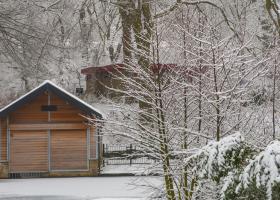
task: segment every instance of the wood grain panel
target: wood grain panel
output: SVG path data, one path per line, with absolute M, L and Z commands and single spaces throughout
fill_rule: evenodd
M 63 99 L 52 93 L 50 93 L 50 103 L 57 106 L 57 111 L 53 112 L 51 112 L 51 121 L 54 122 L 81 122 L 85 121 L 85 118 L 81 116 L 82 112 L 77 108 Z
M 83 117 L 79 115 L 79 112 L 71 113 L 66 113 L 62 111 L 59 111 L 55 112 L 51 112 L 51 121 L 54 122 L 74 122 L 72 123 L 78 122 L 82 122 L 87 120 Z
M 51 170 L 87 170 L 87 136 L 85 128 L 84 130 L 56 130 L 51 132 Z
M 7 160 L 7 122 L 6 118 L 2 118 L 0 121 L 1 127 L 1 141 L 0 145 L 1 151 L 1 160 Z
M 45 92 L 44 93 L 35 98 L 31 101 L 22 106 L 15 111 L 11 113 L 10 118 L 10 122 L 13 123 L 26 123 L 47 122 L 48 120 L 48 112 L 45 112 L 41 111 L 41 106 L 44 105 L 48 105 L 48 94 L 49 93 Z
M 12 131 L 10 137 L 10 172 L 48 172 L 48 135 L 47 131 Z
M 76 130 L 85 129 L 87 126 L 83 123 L 40 123 L 36 124 L 10 124 L 10 129 L 13 130 L 66 130 L 64 129 L 69 130 L 69 129 Z

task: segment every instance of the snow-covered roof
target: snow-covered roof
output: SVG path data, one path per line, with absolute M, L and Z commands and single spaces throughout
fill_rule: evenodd
M 46 80 L 41 84 L 37 87 L 32 90 L 6 106 L 4 108 L 0 109 L 0 117 L 6 116 L 7 115 L 18 108 L 22 105 L 28 102 L 43 92 L 47 90 L 51 91 L 57 95 L 61 98 L 66 100 L 72 105 L 77 107 L 87 114 L 92 114 L 99 118 L 103 118 L 104 115 L 97 109 L 93 107 L 79 98 L 60 87 L 48 80 Z

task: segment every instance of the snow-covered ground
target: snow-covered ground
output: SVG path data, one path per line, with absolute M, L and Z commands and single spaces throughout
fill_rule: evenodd
M 141 200 L 148 199 L 148 197 L 151 193 L 151 187 L 159 186 L 161 182 L 159 177 L 86 177 L 84 178 L 47 178 L 25 179 L 0 179 L 0 199 L 13 200 L 11 199 L 20 200 L 59 200 L 65 199 L 74 200 Z M 147 185 L 147 187 L 143 187 L 143 185 Z

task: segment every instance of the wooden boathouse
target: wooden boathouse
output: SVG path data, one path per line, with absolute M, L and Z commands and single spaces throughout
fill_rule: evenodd
M 99 111 L 88 104 L 49 81 L 45 81 L 44 83 L 0 110 L 0 178 L 33 176 L 35 174 L 40 177 L 59 176 L 95 176 L 99 174 L 101 154 L 101 139 L 99 135 L 99 131 L 96 125 L 87 123 L 85 116 L 98 119 L 102 119 L 102 115 Z

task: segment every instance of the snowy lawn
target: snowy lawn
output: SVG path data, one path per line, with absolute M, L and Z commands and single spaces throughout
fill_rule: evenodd
M 151 189 L 148 187 L 138 186 L 143 185 L 157 186 L 161 184 L 161 179 L 158 177 L 86 177 L 84 178 L 47 178 L 25 179 L 0 179 L 0 199 L 36 200 L 34 199 L 47 200 L 53 199 L 60 200 L 64 199 L 75 200 L 112 200 L 140 200 L 147 199 L 149 194 L 151 193 Z

